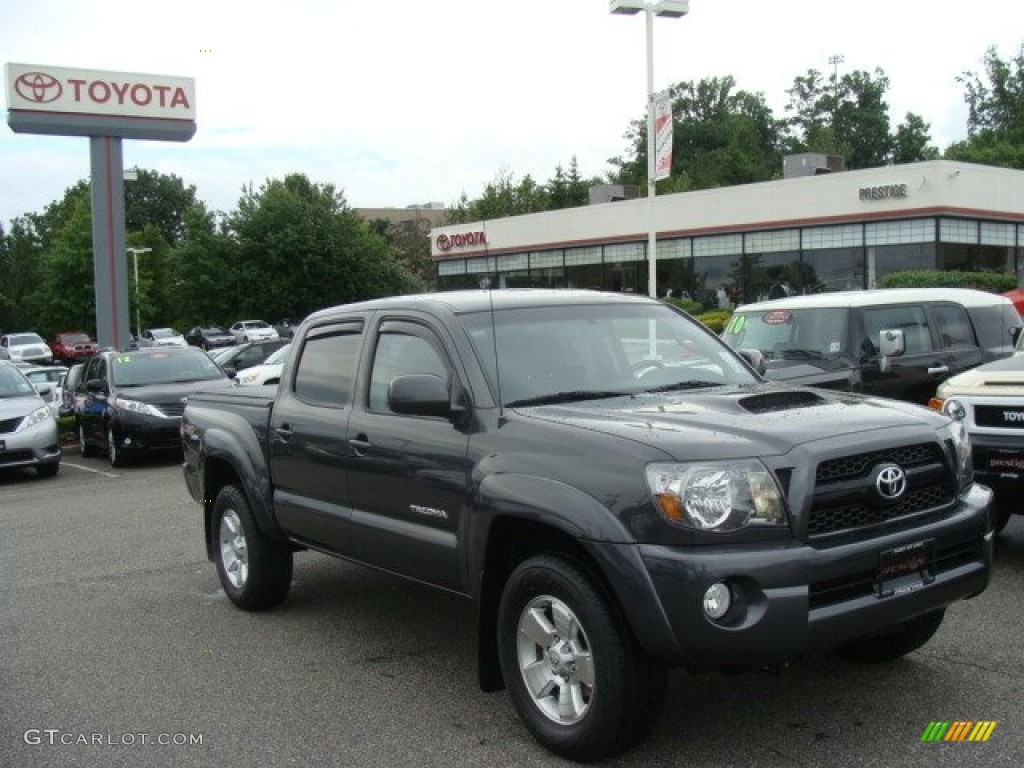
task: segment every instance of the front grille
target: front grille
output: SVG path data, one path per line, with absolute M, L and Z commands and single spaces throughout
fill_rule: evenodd
M 937 515 L 954 502 L 956 487 L 953 472 L 940 445 L 935 442 L 889 448 L 826 460 L 817 466 L 813 505 L 808 519 L 807 534 L 809 538 L 833 536 L 837 534 L 860 533 L 897 523 L 902 520 L 931 514 Z M 879 496 L 872 481 L 873 472 L 879 464 L 898 464 L 906 473 L 907 491 L 897 503 L 887 502 Z
M 15 417 L 17 418 L 8 419 L 0 421 L 0 433 L 13 433 L 21 422 L 24 417 Z
M 1017 406 L 976 405 L 974 409 L 974 419 L 977 426 L 1009 429 L 1024 430 L 1024 408 Z

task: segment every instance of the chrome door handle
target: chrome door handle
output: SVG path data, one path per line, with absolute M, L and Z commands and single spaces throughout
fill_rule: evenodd
M 938 375 L 947 374 L 951 371 L 947 365 L 943 364 L 935 367 L 929 367 L 926 372 L 930 375 Z

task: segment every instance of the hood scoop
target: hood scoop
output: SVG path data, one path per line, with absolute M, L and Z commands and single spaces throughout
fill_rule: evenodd
M 738 404 L 748 412 L 758 414 L 790 410 L 798 408 L 819 406 L 826 402 L 823 398 L 814 392 L 806 391 L 789 391 L 785 392 L 774 392 L 755 395 L 741 399 Z

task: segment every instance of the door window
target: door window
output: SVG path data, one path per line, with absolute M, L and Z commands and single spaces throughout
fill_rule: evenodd
M 879 333 L 883 330 L 903 330 L 905 345 L 905 354 L 909 355 L 926 353 L 934 350 L 926 314 L 923 306 L 917 305 L 896 306 L 864 309 L 865 331 L 874 351 L 877 352 Z
M 389 411 L 387 400 L 388 389 L 392 380 L 400 376 L 414 374 L 433 374 L 448 382 L 448 370 L 444 359 L 435 347 L 426 339 L 421 336 L 395 332 L 384 332 L 379 336 L 373 362 L 369 394 L 369 409 L 375 411 Z
M 960 306 L 952 305 L 935 305 L 932 311 L 939 331 L 939 335 L 944 349 L 954 349 L 973 348 L 977 346 L 966 310 Z
M 310 334 L 303 345 L 296 369 L 293 386 L 296 397 L 308 403 L 335 406 L 342 406 L 350 404 L 362 337 L 359 328 L 354 326 L 348 330 L 321 335 Z

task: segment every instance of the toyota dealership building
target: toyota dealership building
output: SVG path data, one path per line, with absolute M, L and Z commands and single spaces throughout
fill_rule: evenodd
M 578 287 L 646 293 L 648 282 L 647 240 L 652 212 L 656 234 L 657 293 L 689 296 L 710 304 L 724 292 L 732 304 L 782 295 L 874 287 L 887 273 L 911 269 L 936 269 L 1018 273 L 1024 242 L 1024 172 L 959 162 L 935 161 L 856 171 L 797 176 L 776 181 L 659 196 L 651 207 L 646 197 L 431 229 L 431 250 L 440 289 L 479 287 Z

